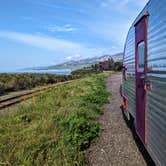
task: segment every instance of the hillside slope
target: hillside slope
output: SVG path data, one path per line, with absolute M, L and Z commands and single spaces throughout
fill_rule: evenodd
M 115 62 L 116 61 L 121 61 L 123 56 L 123 53 L 117 53 L 119 54 L 111 55 L 102 55 L 104 56 L 90 58 L 78 60 L 72 60 L 59 64 L 51 66 L 43 67 L 39 67 L 34 69 L 40 70 L 51 69 L 53 70 L 56 69 L 70 69 L 74 70 L 79 69 L 85 67 L 87 67 L 93 64 L 95 64 L 101 61 L 103 61 L 109 58 L 113 58 Z

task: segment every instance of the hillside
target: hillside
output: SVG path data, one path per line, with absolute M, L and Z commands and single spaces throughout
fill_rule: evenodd
M 79 69 L 85 67 L 87 67 L 93 64 L 95 64 L 101 61 L 103 61 L 109 58 L 113 58 L 115 62 L 116 61 L 121 61 L 123 56 L 123 53 L 117 53 L 119 54 L 109 55 L 102 55 L 104 56 L 90 58 L 78 60 L 74 61 L 76 60 L 72 60 L 59 64 L 45 67 L 37 68 L 35 69 L 40 70 L 49 69 L 47 70 L 53 69 L 51 70 L 58 69 L 70 69 L 74 70 Z

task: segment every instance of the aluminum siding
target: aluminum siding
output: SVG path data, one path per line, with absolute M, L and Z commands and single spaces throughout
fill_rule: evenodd
M 136 117 L 136 93 L 135 80 L 136 82 L 135 75 L 135 29 L 134 25 L 143 15 L 148 9 L 148 3 L 138 16 L 131 27 L 128 33 L 126 41 L 125 46 L 124 52 L 123 65 L 127 65 L 128 68 L 127 73 L 127 80 L 124 80 L 123 78 L 123 85 L 122 90 L 123 88 L 123 93 L 128 99 L 128 110 L 135 119 Z
M 123 93 L 128 99 L 128 111 L 135 117 L 136 110 L 135 97 L 135 31 L 133 27 L 130 28 L 132 29 L 130 29 L 127 37 L 126 44 L 125 48 L 124 55 L 123 65 L 127 66 L 127 80 L 124 80 L 123 78 Z
M 156 1 L 158 0 L 151 0 L 148 6 L 148 9 L 150 14 L 149 18 L 148 39 L 148 66 L 152 68 L 152 70 L 148 75 L 153 86 L 153 90 L 152 91 L 148 91 L 148 143 L 147 148 L 152 156 L 153 158 L 153 155 L 158 165 L 166 166 L 166 163 L 166 110 L 166 106 L 165 108 L 166 102 L 166 5 L 166 1 L 164 0 Z
M 128 65 L 128 72 L 135 74 L 135 44 L 133 44 L 134 39 L 136 35 L 133 33 L 134 29 L 134 24 L 142 17 L 144 13 L 148 11 L 150 15 L 149 17 L 148 30 L 148 67 L 152 67 L 152 71 L 147 74 L 153 86 L 153 90 L 148 92 L 148 99 L 147 103 L 148 113 L 148 140 L 147 149 L 152 157 L 155 161 L 156 165 L 162 166 L 166 166 L 166 106 L 166 0 L 150 0 L 143 10 L 138 16 L 130 29 L 129 34 L 126 41 L 126 45 L 124 53 L 124 65 Z M 129 99 L 129 110 L 135 118 L 135 80 L 133 77 L 132 79 L 128 78 L 126 82 L 123 79 L 124 86 L 123 84 L 124 93 Z

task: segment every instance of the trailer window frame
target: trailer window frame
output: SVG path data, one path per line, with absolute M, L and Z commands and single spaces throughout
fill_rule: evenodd
M 139 71 L 143 72 L 145 67 L 145 41 L 143 40 L 139 42 L 137 47 L 138 49 L 138 71 Z

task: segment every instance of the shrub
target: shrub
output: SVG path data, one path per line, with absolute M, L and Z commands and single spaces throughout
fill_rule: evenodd
M 62 75 L 44 74 L 31 74 L 27 73 L 25 74 L 0 74 L 0 95 L 4 93 L 15 91 L 30 89 L 38 86 L 42 86 L 48 84 L 53 84 L 59 82 L 61 82 L 78 78 L 81 76 L 73 75 L 66 75 L 68 76 Z
M 67 134 L 66 135 L 66 141 L 73 145 L 74 146 L 79 150 L 81 150 L 81 151 L 86 149 L 89 147 L 92 140 L 97 137 L 99 129 L 99 123 L 97 122 L 90 121 L 90 117 L 88 116 L 87 111 L 83 110 L 78 110 L 80 111 L 77 111 L 71 115 L 66 119 L 63 121 L 65 121 L 63 124 L 65 128 Z
M 3 83 L 1 81 L 0 83 L 0 95 L 4 93 L 5 87 Z

